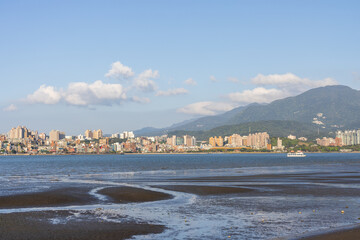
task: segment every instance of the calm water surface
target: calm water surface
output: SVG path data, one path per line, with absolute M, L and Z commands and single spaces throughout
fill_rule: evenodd
M 115 155 L 51 156 L 0 156 L 0 195 L 10 195 L 28 192 L 43 191 L 48 189 L 66 186 L 91 186 L 94 190 L 89 193 L 101 198 L 95 191 L 103 187 L 126 185 L 170 193 L 175 196 L 174 199 L 149 203 L 100 205 L 103 209 L 101 215 L 105 220 L 116 214 L 130 218 L 166 225 L 169 229 L 159 235 L 136 237 L 140 239 L 224 239 L 231 235 L 233 239 L 270 239 L 276 237 L 303 233 L 307 231 L 336 227 L 359 222 L 360 212 L 360 153 L 309 154 L 304 158 L 287 158 L 285 154 L 195 154 L 173 155 Z M 157 186 L 179 184 L 242 187 L 254 189 L 254 193 L 247 194 L 213 195 L 205 196 L 161 190 Z M 60 209 L 82 210 L 99 208 L 99 204 L 87 206 L 68 206 Z M 0 213 L 19 211 L 48 210 L 49 208 L 41 209 L 2 209 Z M 346 209 L 346 214 L 341 214 L 342 209 Z

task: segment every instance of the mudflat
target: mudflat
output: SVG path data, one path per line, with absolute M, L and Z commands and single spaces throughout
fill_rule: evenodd
M 26 193 L 14 195 L 6 196 L 0 196 L 0 209 L 13 208 L 41 207 L 62 206 L 71 205 L 90 204 L 96 202 L 96 199 L 91 196 L 88 193 L 91 188 L 73 188 L 69 187 L 67 188 L 62 188 L 41 192 Z
M 118 203 L 140 202 L 156 201 L 170 199 L 173 197 L 172 195 L 165 193 L 148 190 L 139 188 L 129 187 L 109 187 L 98 191 L 98 193 L 106 196 L 110 197 L 113 202 Z
M 13 240 L 50 240 L 62 240 L 66 239 L 77 240 L 115 240 L 128 239 L 135 235 L 154 234 L 164 232 L 165 226 L 127 220 L 122 221 L 121 217 L 116 218 L 120 222 L 111 222 L 102 220 L 99 213 L 95 211 L 78 212 L 70 211 L 44 211 L 40 212 L 31 212 L 0 214 L 0 239 Z

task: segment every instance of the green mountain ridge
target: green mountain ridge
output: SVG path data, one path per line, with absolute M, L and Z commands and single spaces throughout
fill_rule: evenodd
M 243 123 L 236 125 L 226 125 L 214 128 L 210 130 L 202 131 L 190 131 L 178 130 L 169 132 L 169 136 L 174 135 L 181 136 L 186 135 L 190 135 L 195 136 L 198 140 L 203 141 L 207 141 L 209 137 L 216 136 L 229 136 L 235 133 L 242 135 L 248 135 L 249 133 L 264 132 L 268 132 L 271 137 L 286 137 L 291 134 L 300 137 L 305 137 L 313 140 L 317 138 L 321 138 L 328 135 L 328 132 L 315 126 L 312 124 L 294 121 L 282 120 L 272 120 L 270 121 L 264 121 Z
M 315 117 L 318 122 L 320 127 L 329 128 L 334 125 L 344 128 L 356 128 L 360 127 L 360 91 L 352 89 L 350 87 L 339 85 L 330 86 L 315 88 L 296 96 L 277 100 L 265 105 L 253 104 L 243 107 L 236 108 L 220 115 L 209 117 L 204 117 L 197 120 L 175 128 L 170 130 L 208 130 L 218 126 L 229 125 L 234 125 L 249 122 L 257 122 L 267 120 L 285 120 L 301 122 L 317 125 L 313 123 Z M 323 116 L 317 116 L 318 114 Z
M 268 104 L 261 105 L 256 103 L 236 108 L 232 110 L 219 115 L 203 117 L 194 120 L 176 124 L 170 127 L 146 132 L 146 136 L 152 136 L 156 134 L 165 134 L 178 131 L 189 132 L 207 132 L 216 128 L 224 126 L 233 126 L 245 123 L 255 123 L 260 128 L 259 124 L 265 121 L 291 121 L 299 123 L 306 123 L 306 129 L 314 128 L 316 133 L 319 128 L 322 132 L 336 131 L 338 129 L 355 129 L 360 128 L 360 91 L 341 85 L 335 85 L 316 88 L 307 91 L 299 95 L 274 101 Z

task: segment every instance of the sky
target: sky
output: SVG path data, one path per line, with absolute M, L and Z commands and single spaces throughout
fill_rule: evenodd
M 0 0 L 0 82 L 1 86 L 0 103 L 0 133 L 7 133 L 11 128 L 19 125 L 46 133 L 53 129 L 64 131 L 68 135 L 83 134 L 86 129 L 101 129 L 107 134 L 149 127 L 165 127 L 189 119 L 214 115 L 254 102 L 263 103 L 299 94 L 311 88 L 339 84 L 360 90 L 360 1 L 307 0 L 297 1 L 237 0 L 219 1 L 179 1 L 136 0 L 120 1 L 78 1 L 56 0 L 52 1 Z

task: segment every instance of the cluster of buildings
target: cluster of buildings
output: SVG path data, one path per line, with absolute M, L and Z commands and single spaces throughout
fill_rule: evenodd
M 360 143 L 360 128 L 359 130 L 355 130 L 337 131 L 336 133 L 336 137 L 334 138 L 323 137 L 322 139 L 316 139 L 318 145 L 323 146 L 344 146 L 359 145 Z
M 261 132 L 259 133 L 250 134 L 247 136 L 242 136 L 238 134 L 233 134 L 233 135 L 222 138 L 221 136 L 217 137 L 210 137 L 209 140 L 209 145 L 212 147 L 249 147 L 255 149 L 263 149 L 265 148 L 270 150 L 271 149 L 270 138 L 269 134 L 266 132 Z
M 104 137 L 102 129 L 94 130 L 85 130 L 84 135 L 72 136 L 67 136 L 64 132 L 57 130 L 51 130 L 48 135 L 44 133 L 38 133 L 38 131 L 32 131 L 23 126 L 19 126 L 11 129 L 6 135 L 0 135 L 0 153 L 48 154 L 48 153 L 67 154 L 105 153 L 116 152 L 148 152 L 197 151 L 200 149 L 196 145 L 196 141 L 195 137 L 186 135 L 182 137 L 173 136 L 169 138 L 167 135 L 154 137 L 136 137 L 132 131 L 125 131 L 121 133 L 112 134 L 111 137 Z
M 180 152 L 197 151 L 213 149 L 234 149 L 239 148 L 264 149 L 276 151 L 284 151 L 285 149 L 280 138 L 278 138 L 272 147 L 269 134 L 266 132 L 253 133 L 246 136 L 242 136 L 238 134 L 223 137 L 221 136 L 210 137 L 208 142 L 197 142 L 195 137 L 190 135 L 178 136 L 175 135 L 171 136 L 166 135 L 151 137 L 136 137 L 132 131 L 125 131 L 121 133 L 112 134 L 111 137 L 105 137 L 101 129 L 95 130 L 85 130 L 84 135 L 72 136 L 67 136 L 64 132 L 57 130 L 51 130 L 48 135 L 37 131 L 33 131 L 23 126 L 19 126 L 11 129 L 6 135 L 0 135 L 0 153 L 17 153 L 38 154 L 59 153 L 73 154 L 100 153 L 123 152 L 137 152 L 148 153 L 155 152 Z M 324 146 L 339 146 L 360 145 L 360 129 L 358 130 L 337 131 L 336 138 L 325 137 L 316 139 L 317 145 Z M 305 137 L 296 138 L 296 136 L 290 135 L 286 138 L 292 140 L 308 141 Z
M 166 141 L 167 144 L 174 147 L 178 146 L 191 147 L 196 146 L 196 139 L 194 136 L 184 135 L 183 137 L 179 137 L 175 135 L 171 136 L 173 137 L 168 137 Z

